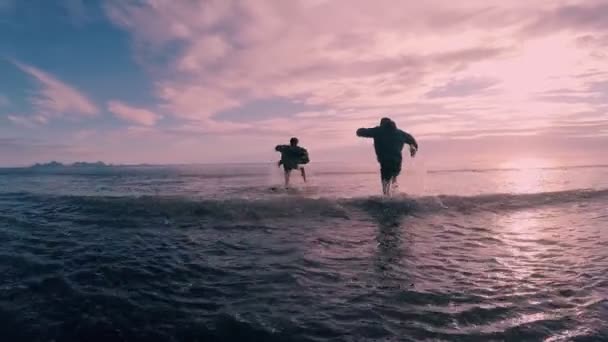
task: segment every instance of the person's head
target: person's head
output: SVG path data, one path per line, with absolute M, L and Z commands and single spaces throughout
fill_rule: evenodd
M 396 129 L 396 124 L 394 121 L 387 117 L 385 117 L 381 119 L 380 123 L 380 127 L 392 129 Z
M 290 145 L 293 146 L 297 146 L 299 142 L 299 140 L 295 137 L 294 137 L 290 139 Z

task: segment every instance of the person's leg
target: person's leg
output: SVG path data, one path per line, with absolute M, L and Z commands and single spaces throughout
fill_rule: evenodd
M 403 161 L 399 160 L 394 162 L 393 168 L 391 171 L 391 190 L 396 190 L 398 177 L 400 175 L 402 164 L 402 162 Z
M 383 179 L 382 181 L 383 195 L 388 196 L 390 196 L 390 181 L 388 180 Z
M 381 178 L 382 190 L 384 196 L 389 195 L 390 183 L 390 178 L 388 165 L 385 163 L 381 163 L 381 168 L 380 172 L 381 174 Z
M 390 196 L 394 186 L 395 186 L 397 180 L 397 176 L 399 175 L 401 168 L 401 161 L 393 160 L 388 160 L 381 163 L 381 174 L 383 190 L 383 195 Z
M 291 170 L 286 168 L 285 167 L 284 174 L 285 181 L 284 185 L 286 189 L 287 188 L 289 187 L 290 178 L 290 174 Z
M 306 174 L 305 169 L 304 167 L 300 167 L 301 175 L 303 179 L 303 180 L 306 184 Z
M 397 190 L 397 176 L 393 174 L 387 182 L 388 195 L 390 196 L 391 195 Z

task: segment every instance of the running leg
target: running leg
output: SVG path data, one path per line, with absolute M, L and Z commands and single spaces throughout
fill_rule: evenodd
M 388 180 L 382 179 L 381 181 L 382 185 L 382 189 L 383 195 L 387 196 L 390 195 L 390 181 Z
M 289 187 L 290 177 L 290 172 L 292 171 L 288 170 L 286 170 L 284 171 L 285 183 L 285 188 L 288 188 Z

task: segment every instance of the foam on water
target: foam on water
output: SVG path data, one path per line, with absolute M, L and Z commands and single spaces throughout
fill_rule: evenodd
M 362 211 L 374 214 L 391 213 L 396 215 L 423 214 L 446 212 L 467 213 L 488 211 L 493 213 L 523 209 L 533 209 L 544 206 L 587 203 L 599 201 L 608 204 L 608 190 L 596 190 L 586 189 L 554 192 L 523 194 L 491 194 L 472 196 L 460 196 L 444 195 L 419 197 L 400 195 L 389 198 L 378 196 L 355 198 L 328 198 L 306 197 L 307 191 L 282 190 L 268 190 L 277 196 L 260 199 L 236 198 L 212 199 L 172 196 L 60 196 L 23 193 L 0 193 L 0 203 L 7 205 L 25 205 L 25 203 L 53 203 L 59 207 L 57 211 L 84 211 L 92 215 L 115 217 L 122 216 L 140 215 L 169 217 L 174 216 L 194 216 L 205 218 L 234 220 L 239 219 L 260 219 L 270 220 L 283 217 L 296 218 L 340 217 L 348 219 L 351 212 Z

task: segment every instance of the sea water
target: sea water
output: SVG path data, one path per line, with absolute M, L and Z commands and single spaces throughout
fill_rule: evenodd
M 0 335 L 4 341 L 353 341 L 490 340 L 589 341 L 608 340 L 608 166 L 443 169 L 407 168 L 400 178 L 398 192 L 393 198 L 382 198 L 377 167 L 337 164 L 309 164 L 307 185 L 294 173 L 292 189 L 282 189 L 282 172 L 273 164 L 83 167 L 0 170 Z

